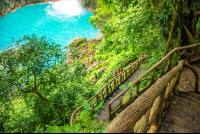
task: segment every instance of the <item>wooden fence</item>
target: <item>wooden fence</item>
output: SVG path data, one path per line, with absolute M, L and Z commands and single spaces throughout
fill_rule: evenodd
M 123 66 L 128 64 L 131 59 L 132 58 L 133 58 L 135 54 L 133 55 L 128 56 L 125 60 L 112 70 L 112 71 L 117 72 L 117 69 L 123 67 Z M 98 82 L 98 85 L 100 83 L 107 82 L 109 78 L 113 77 L 112 76 L 111 71 L 104 79 Z
M 91 107 L 92 107 L 91 109 L 91 113 L 95 112 L 94 111 L 94 108 L 102 101 L 106 99 L 108 97 L 120 86 L 122 82 L 126 80 L 130 75 L 136 71 L 142 62 L 144 62 L 147 57 L 142 56 L 137 60 L 129 67 L 125 70 L 119 75 L 114 78 L 108 83 L 97 93 L 91 98 L 86 102 L 89 102 Z M 74 123 L 75 123 L 77 116 L 79 116 L 81 111 L 82 111 L 83 106 L 81 106 L 75 110 L 72 114 L 70 122 L 70 126 L 71 125 Z
M 105 64 L 109 64 L 109 62 L 107 61 L 100 61 L 102 62 L 98 62 L 94 65 L 88 68 L 86 71 L 89 71 L 97 69 L 105 65 Z
M 200 43 L 195 44 L 183 47 L 175 48 L 164 57 L 157 63 L 135 81 L 133 83 L 132 87 L 125 89 L 109 102 L 108 107 L 108 115 L 110 120 L 114 118 L 111 123 L 104 132 L 108 133 L 112 133 L 119 132 L 117 133 L 133 132 L 134 127 L 134 132 L 138 132 L 142 133 L 147 132 L 157 132 L 162 118 L 165 114 L 171 98 L 173 94 L 179 80 L 181 72 L 183 68 L 183 65 L 191 69 L 195 76 L 195 92 L 198 93 L 198 75 L 196 71 L 186 62 L 191 62 L 191 61 L 200 60 L 200 58 L 198 57 L 190 61 L 190 59 L 196 51 L 200 49 Z M 121 97 L 122 96 L 120 103 L 116 106 L 112 107 L 113 102 Z M 179 57 L 183 55 L 187 57 L 187 61 L 183 61 L 183 60 L 179 62 Z M 137 90 L 135 94 L 132 93 L 133 90 Z M 121 113 L 115 118 L 116 113 Z M 122 98 L 126 96 L 127 99 Z M 189 54 L 188 49 L 190 52 Z M 128 99 L 127 97 L 128 93 Z

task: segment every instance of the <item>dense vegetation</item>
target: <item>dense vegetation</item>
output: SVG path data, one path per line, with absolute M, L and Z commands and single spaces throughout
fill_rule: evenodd
M 87 73 L 86 68 L 80 64 L 84 59 L 74 62 L 73 66 L 66 64 L 66 58 L 65 50 L 61 50 L 60 45 L 54 43 L 44 37 L 38 38 L 34 35 L 29 36 L 27 35 L 21 40 L 17 41 L 15 45 L 3 51 L 0 55 L 0 113 L 0 132 L 8 133 L 15 132 L 88 132 L 102 132 L 105 128 L 106 124 L 101 128 L 97 127 L 102 123 L 91 119 L 97 114 L 91 116 L 90 112 L 90 107 L 86 101 L 96 93 L 105 84 L 95 85 L 87 79 L 91 78 L 97 70 L 93 70 Z M 89 21 L 94 27 L 98 27 L 103 34 L 103 40 L 97 47 L 96 55 L 90 60 L 99 61 L 107 61 L 108 65 L 104 77 L 127 57 L 135 53 L 136 55 L 133 60 L 137 59 L 141 55 L 151 55 L 149 62 L 146 66 L 146 70 L 159 60 L 172 48 L 180 46 L 188 45 L 192 43 L 199 42 L 200 36 L 200 21 L 198 21 L 200 5 L 198 1 L 192 0 L 169 0 L 171 1 L 158 0 L 96 0 L 98 9 L 94 10 L 95 16 L 90 18 Z M 80 122 L 70 127 L 69 125 L 70 118 L 73 111 L 81 105 L 84 105 L 84 110 L 80 117 Z M 95 110 L 96 111 L 102 106 L 102 102 Z M 73 50 L 75 56 L 78 52 Z M 197 19 L 192 20 L 193 17 Z M 189 26 L 193 23 L 192 27 Z

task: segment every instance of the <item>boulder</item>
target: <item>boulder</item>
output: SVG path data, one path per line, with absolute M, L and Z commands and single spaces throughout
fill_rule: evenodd
M 86 41 L 86 38 L 78 37 L 80 38 L 75 38 L 69 45 L 69 47 L 78 47 L 78 46 Z
M 14 8 L 15 6 L 15 1 L 13 0 L 11 0 L 9 6 L 10 8 Z
M 9 0 L 4 0 L 4 3 L 8 5 L 9 5 L 10 1 L 9 3 Z
M 23 5 L 27 4 L 26 3 L 25 0 L 20 0 L 20 4 Z
M 4 1 L 0 1 L 0 10 L 1 10 L 5 9 L 5 5 Z
M 10 12 L 10 7 L 7 6 L 5 9 L 6 14 L 8 12 Z

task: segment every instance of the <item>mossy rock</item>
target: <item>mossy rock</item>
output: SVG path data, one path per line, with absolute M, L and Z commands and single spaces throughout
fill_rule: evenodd
M 20 0 L 20 4 L 23 5 L 27 4 L 26 3 L 25 0 Z
M 4 9 L 5 7 L 5 5 L 4 1 L 0 1 L 0 10 Z
M 40 0 L 32 0 L 33 3 L 40 3 L 42 1 Z
M 86 38 L 80 38 L 82 37 L 75 39 L 72 41 L 73 42 L 69 44 L 69 47 L 78 47 L 78 46 L 86 41 Z
M 9 0 L 4 0 L 5 4 L 9 5 Z

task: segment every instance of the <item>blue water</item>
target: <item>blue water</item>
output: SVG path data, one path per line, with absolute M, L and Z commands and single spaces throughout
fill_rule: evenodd
M 80 12 L 76 13 L 78 9 L 74 9 L 78 7 L 77 6 L 71 9 L 67 8 L 66 12 L 66 5 L 64 8 L 60 7 L 61 10 L 59 12 L 59 5 L 55 6 L 56 1 L 51 3 L 39 4 L 34 5 L 30 5 L 20 8 L 15 11 L 11 13 L 7 13 L 5 17 L 0 17 L 0 51 L 4 50 L 7 47 L 12 44 L 12 38 L 16 39 L 14 40 L 22 39 L 23 35 L 29 35 L 34 34 L 39 37 L 44 36 L 51 39 L 55 43 L 61 44 L 62 48 L 70 43 L 74 38 L 78 37 L 82 37 L 88 39 L 93 39 L 99 37 L 99 29 L 95 30 L 92 25 L 88 21 L 89 17 L 93 15 L 91 11 L 80 9 Z M 64 6 L 63 4 L 67 3 L 59 3 Z M 68 5 L 70 7 L 69 2 Z

